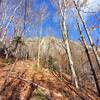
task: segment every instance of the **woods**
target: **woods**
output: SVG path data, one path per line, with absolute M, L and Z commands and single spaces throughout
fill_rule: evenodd
M 0 70 L 1 74 L 0 85 L 0 100 L 99 100 L 100 98 L 100 40 L 99 42 L 100 36 L 99 28 L 100 20 L 99 2 L 97 1 L 93 2 L 89 0 L 30 0 L 0 0 Z

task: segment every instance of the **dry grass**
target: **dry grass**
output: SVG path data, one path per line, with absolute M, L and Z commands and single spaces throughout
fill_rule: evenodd
M 42 67 L 38 69 L 39 68 L 37 68 L 33 66 L 37 63 L 35 61 L 27 60 L 28 61 L 23 61 L 21 60 L 17 61 L 15 65 L 13 64 L 8 65 L 2 62 L 4 61 L 1 58 L 0 63 L 0 73 L 1 71 L 0 78 L 0 89 L 5 84 L 3 84 L 6 77 L 9 71 L 9 68 L 13 66 L 11 65 L 14 65 L 14 68 L 10 74 L 10 75 L 7 82 L 8 82 L 5 88 L 1 93 L 0 98 L 1 96 L 2 100 L 50 100 L 48 99 L 55 100 L 99 100 L 99 99 L 95 92 L 93 92 L 92 88 L 88 89 L 81 89 L 81 92 L 80 90 L 76 90 L 74 86 L 71 83 L 70 76 L 69 76 L 65 74 L 63 75 L 64 77 L 63 82 L 61 79 L 59 74 L 55 72 L 51 72 L 47 69 L 45 69 Z

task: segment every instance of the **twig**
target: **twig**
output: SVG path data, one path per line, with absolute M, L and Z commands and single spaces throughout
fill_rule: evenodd
M 23 78 L 19 76 L 15 77 L 17 76 L 13 77 L 15 76 L 11 76 L 9 77 L 16 78 L 25 82 L 36 87 L 37 88 L 39 88 L 43 90 L 47 91 L 49 90 L 45 88 L 29 80 Z
M 9 77 L 14 68 L 14 66 L 15 66 L 17 61 L 19 60 L 17 59 L 16 58 L 15 62 L 9 70 L 9 72 L 7 72 L 7 75 L 4 82 L 4 83 L 2 87 L 1 86 L 0 95 L 2 90 L 3 92 L 4 88 L 6 88 L 6 85 L 7 87 Z
M 11 76 L 9 77 L 16 78 L 23 81 L 27 83 L 33 88 L 35 89 L 33 90 L 38 89 L 40 89 L 46 92 L 45 97 L 49 99 L 47 100 L 52 100 L 50 96 L 47 94 L 49 90 L 33 82 L 29 80 L 23 78 L 19 76 L 14 76 L 16 77 L 13 76 Z
M 2 92 L 5 91 L 6 87 L 10 86 L 14 81 L 15 78 L 13 79 L 9 82 L 8 83 L 5 79 L 6 83 L 4 81 L 4 83 L 0 91 L 0 96 Z M 20 76 L 23 76 L 25 74 L 26 70 L 22 73 L 21 74 Z M 9 76 L 10 78 L 10 75 Z

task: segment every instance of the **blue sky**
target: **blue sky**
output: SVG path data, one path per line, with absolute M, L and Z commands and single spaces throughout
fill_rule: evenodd
M 36 9 L 35 10 L 38 14 L 38 11 L 43 3 L 44 4 L 47 6 L 47 11 L 49 12 L 49 16 L 42 22 L 42 34 L 43 36 L 52 35 L 56 36 L 57 38 L 61 38 L 61 32 L 59 22 L 59 16 L 57 15 L 57 11 L 55 7 L 51 4 L 50 0 L 35 0 L 35 4 L 34 2 L 32 9 Z M 79 41 L 79 34 L 76 28 L 75 24 L 75 20 L 71 17 L 69 17 L 68 21 L 69 37 L 73 40 Z M 86 15 L 88 14 L 82 14 L 83 18 L 84 17 L 87 27 L 91 26 L 92 25 L 98 26 L 99 25 L 100 27 L 100 19 L 99 21 L 93 16 L 95 15 L 90 14 Z M 94 4 L 94 0 L 88 0 L 88 2 L 89 8 L 92 8 L 92 11 L 97 11 L 97 13 L 96 14 L 99 19 L 100 17 L 100 11 L 99 13 L 97 6 L 98 8 L 99 0 L 95 1 L 95 2 Z M 30 28 L 30 32 L 28 31 L 24 34 L 27 36 L 31 36 L 37 34 L 39 34 L 40 26 L 39 26 L 35 28 Z M 95 41 L 96 44 L 96 39 L 99 38 L 100 40 L 100 28 L 98 28 L 92 32 L 91 33 L 92 36 Z M 8 33 L 11 33 L 9 34 L 13 33 L 13 27 L 11 23 L 9 27 Z M 87 5 L 85 10 L 85 7 L 84 10 L 86 11 L 90 11 L 90 9 L 88 10 L 87 7 L 88 9 Z M 84 35 L 86 38 L 88 40 L 84 31 L 83 30 Z M 37 28 L 37 32 L 36 30 Z M 28 25 L 27 26 L 28 28 Z M 100 45 L 100 42 L 99 43 Z
M 59 38 L 61 37 L 61 32 L 59 23 L 59 19 L 57 15 L 56 9 L 50 2 L 50 0 L 37 0 L 37 2 L 36 6 L 44 2 L 46 3 L 48 7 L 48 11 L 50 14 L 48 18 L 44 21 L 43 26 L 43 31 L 44 29 L 43 33 L 46 34 L 47 34 L 47 29 L 50 28 L 52 29 L 53 35 Z M 79 39 L 79 32 L 78 34 L 75 24 L 74 26 L 75 22 L 73 18 L 69 18 L 69 28 L 68 26 L 69 30 L 70 35 L 69 33 L 69 35 L 72 40 L 74 40 L 78 41 Z M 92 25 L 98 26 L 99 25 L 100 27 L 100 21 L 97 20 L 94 16 L 94 14 L 88 14 L 90 15 L 82 14 L 86 22 L 87 26 L 88 27 Z M 100 17 L 99 18 L 100 14 L 100 13 L 97 9 L 97 8 L 98 0 L 97 0 L 97 4 L 96 2 L 94 3 L 94 0 L 90 0 L 92 1 L 88 0 L 90 1 L 88 3 L 90 8 L 92 8 L 92 11 L 96 11 L 97 10 L 97 13 L 95 13 L 98 17 L 99 19 Z M 98 38 L 100 39 L 100 29 L 98 28 L 92 32 L 91 33 L 92 36 L 94 41 L 96 42 L 97 37 Z M 87 9 L 83 9 L 86 11 L 91 11 L 89 8 L 89 10 Z M 84 35 L 86 38 L 88 40 L 85 33 L 84 31 Z M 93 2 L 94 4 L 92 4 Z M 51 32 L 50 34 L 52 34 Z
M 45 34 L 52 35 L 53 35 L 59 38 L 61 37 L 60 28 L 58 17 L 56 12 L 56 8 L 51 4 L 50 0 L 36 0 L 36 6 L 39 8 L 42 3 L 44 3 L 48 6 L 47 7 L 49 13 L 49 17 L 48 15 L 47 20 L 46 18 L 42 24 L 43 28 L 43 30 L 42 34 L 47 35 Z M 48 33 L 48 31 L 51 31 L 51 33 Z

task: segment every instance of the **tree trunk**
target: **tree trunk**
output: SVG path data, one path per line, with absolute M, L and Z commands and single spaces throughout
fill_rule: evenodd
M 85 23 L 82 17 L 76 4 L 74 0 L 73 1 L 73 2 L 77 11 L 79 18 L 80 18 L 86 32 L 88 38 L 91 46 L 96 59 L 99 69 L 100 69 L 100 59 L 96 50 L 96 48 L 93 41 L 91 36 L 87 28 L 86 27 Z
M 91 70 L 93 74 L 93 76 L 95 83 L 98 94 L 100 97 L 100 88 L 98 79 L 96 75 L 96 73 L 93 67 L 93 66 L 89 52 L 87 43 L 86 42 L 82 33 L 78 22 L 77 21 L 77 25 L 80 35 L 81 41 L 83 42 L 83 46 L 84 46 L 87 57 L 88 58 L 91 69 Z
M 12 16 L 10 16 L 9 20 L 5 28 L 6 29 L 6 33 L 5 31 L 1 39 L 0 40 L 2 42 L 5 44 L 4 42 L 5 42 L 7 31 L 7 29 L 11 22 L 12 21 L 17 9 L 21 6 L 22 2 L 22 0 L 21 0 L 17 7 L 16 6 L 13 12 Z
M 60 11 L 61 9 L 61 15 L 62 19 L 61 24 L 62 33 L 65 46 L 66 51 L 68 58 L 71 70 L 73 79 L 75 83 L 76 88 L 79 88 L 78 83 L 78 81 L 76 73 L 74 68 L 74 64 L 72 58 L 70 47 L 69 43 L 68 34 L 65 21 L 66 19 L 65 11 L 62 11 L 61 5 L 61 1 L 59 1 Z
M 37 67 L 40 68 L 40 55 L 41 51 L 40 51 L 42 43 L 44 42 L 44 39 L 40 40 L 39 40 L 38 53 L 38 57 L 37 61 L 38 59 L 37 63 Z M 40 43 L 40 41 L 41 41 L 41 42 Z

